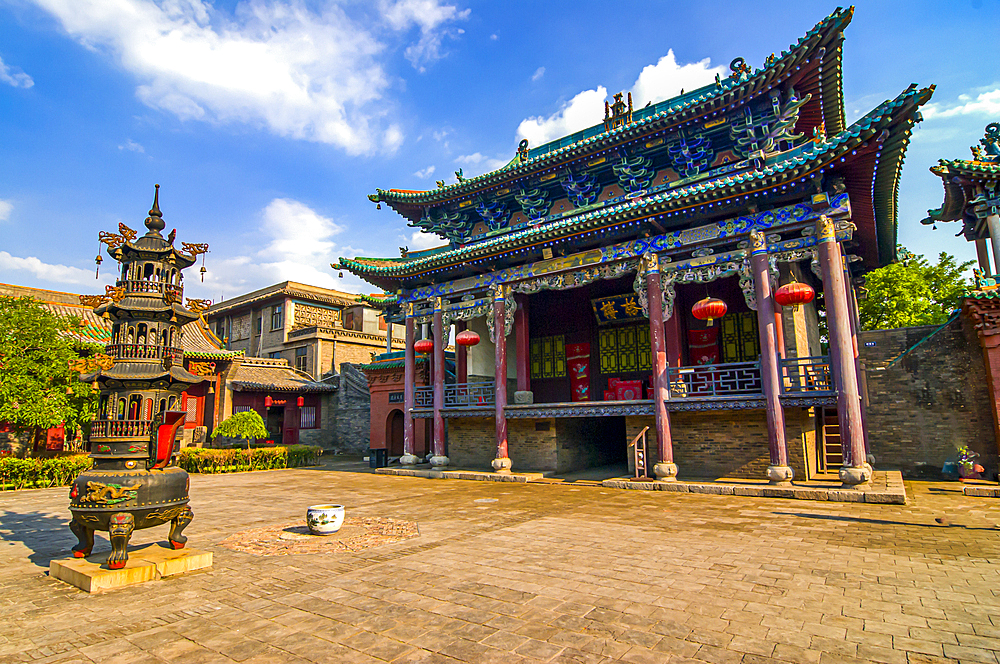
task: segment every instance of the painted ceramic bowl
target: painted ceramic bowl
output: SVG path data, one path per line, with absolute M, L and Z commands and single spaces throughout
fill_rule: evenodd
M 345 512 L 344 505 L 326 504 L 324 505 L 315 505 L 307 508 L 307 524 L 311 533 L 315 535 L 329 535 L 338 531 L 341 527 L 343 523 Z

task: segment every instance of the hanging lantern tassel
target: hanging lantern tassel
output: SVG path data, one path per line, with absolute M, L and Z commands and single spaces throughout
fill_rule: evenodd
M 692 314 L 697 319 L 706 321 L 708 326 L 713 326 L 714 319 L 723 317 L 727 311 L 727 306 L 724 301 L 716 298 L 706 297 L 696 303 L 692 308 Z
M 99 246 L 98 253 L 95 259 L 96 266 L 95 279 L 99 279 L 99 273 L 100 267 L 103 261 L 101 253 L 101 245 L 99 242 Z
M 812 302 L 816 294 L 814 289 L 807 284 L 794 281 L 778 288 L 775 292 L 774 297 L 776 302 L 783 307 L 792 306 L 794 311 L 798 311 L 800 306 Z
M 199 271 L 200 273 L 201 280 L 202 284 L 204 282 L 204 278 L 207 271 L 205 265 L 205 254 L 202 254 L 203 265 L 202 266 Z

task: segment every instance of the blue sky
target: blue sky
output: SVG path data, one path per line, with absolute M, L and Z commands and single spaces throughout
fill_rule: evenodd
M 363 2 L 252 0 L 0 0 L 0 282 L 79 292 L 97 292 L 112 276 L 107 262 L 98 282 L 93 275 L 98 230 L 115 230 L 119 221 L 140 230 L 156 182 L 161 184 L 161 203 L 168 229 L 177 227 L 179 240 L 210 243 L 205 284 L 189 273 L 187 295 L 218 300 L 286 279 L 359 292 L 375 290 L 346 273 L 343 280 L 327 265 L 341 255 L 388 256 L 433 244 L 385 207 L 379 212 L 364 196 L 377 188 L 433 189 L 435 179 L 453 181 L 456 168 L 475 175 L 509 161 L 523 136 L 533 145 L 601 121 L 605 96 L 631 89 L 641 105 L 708 82 L 737 55 L 756 68 L 770 54 L 786 48 L 836 7 L 818 2 L 723 3 L 394 0 Z M 859 3 L 846 34 L 844 86 L 849 121 L 913 84 L 939 86 L 908 152 L 900 195 L 900 241 L 919 254 L 945 250 L 969 260 L 975 252 L 950 223 L 933 230 L 917 222 L 942 201 L 941 182 L 926 170 L 940 158 L 966 158 L 988 122 L 1000 120 L 1000 74 L 989 38 L 1000 23 L 1000 4 L 994 0 L 955 0 L 950 3 L 891 0 Z

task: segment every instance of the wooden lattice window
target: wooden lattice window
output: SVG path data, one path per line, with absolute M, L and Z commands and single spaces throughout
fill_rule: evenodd
M 601 373 L 607 375 L 638 372 L 651 370 L 651 350 L 648 325 L 643 324 L 600 329 L 598 340 Z
M 730 362 L 753 361 L 758 359 L 760 355 L 759 336 L 756 312 L 729 313 L 721 319 L 721 346 L 722 362 Z
M 561 378 L 566 376 L 566 359 L 564 335 L 556 335 L 531 339 L 530 347 L 531 369 L 532 379 Z

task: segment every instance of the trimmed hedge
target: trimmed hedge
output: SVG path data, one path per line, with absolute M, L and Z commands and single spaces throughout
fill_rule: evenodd
M 86 454 L 76 454 L 49 458 L 32 458 L 22 459 L 11 456 L 0 456 L 0 490 L 16 490 L 28 488 L 42 488 L 58 486 L 68 486 L 79 474 L 92 466 L 92 461 Z
M 320 446 L 299 445 L 245 449 L 183 448 L 176 456 L 177 465 L 190 473 L 212 474 L 289 468 L 316 464 L 323 450 Z

